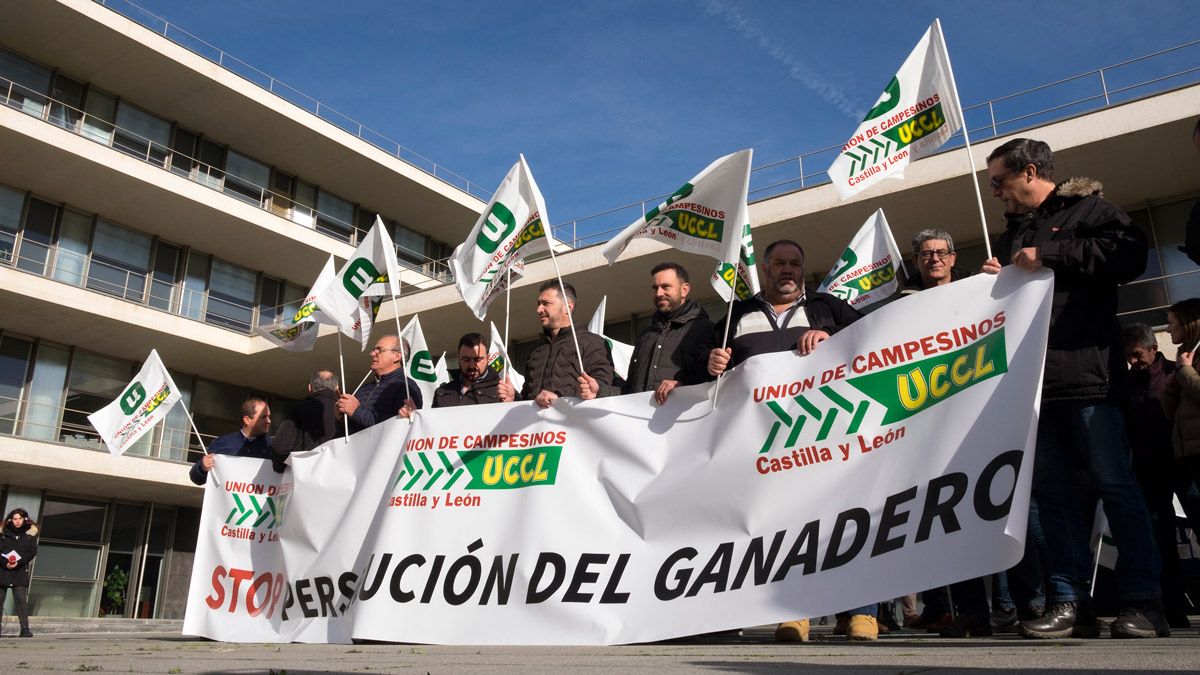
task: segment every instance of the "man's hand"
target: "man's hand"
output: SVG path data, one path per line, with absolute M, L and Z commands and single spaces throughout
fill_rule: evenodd
M 553 401 L 557 399 L 558 395 L 552 391 L 548 390 L 541 390 L 537 395 L 535 399 L 535 403 L 542 408 L 548 408 L 552 405 Z
M 656 389 L 654 394 L 654 398 L 657 404 L 664 405 L 671 391 L 679 385 L 678 380 L 663 380 Z
M 511 402 L 515 400 L 515 388 L 507 377 L 497 384 L 497 394 L 501 402 Z
M 416 408 L 414 401 L 411 399 L 406 399 L 403 405 L 399 410 L 397 414 L 398 417 L 406 419 L 411 419 L 411 415 Z
M 202 470 L 206 473 L 212 470 L 215 463 L 215 456 L 211 454 L 205 454 L 201 459 L 201 463 L 200 463 Z
M 337 401 L 337 410 L 339 414 L 353 415 L 360 404 L 358 400 L 355 396 L 347 394 L 342 394 Z
M 599 391 L 599 386 L 598 381 L 585 373 L 579 376 L 578 380 L 579 394 L 581 399 L 586 400 L 592 400 L 596 399 Z
M 1001 265 L 997 257 L 991 257 L 984 262 L 981 268 L 981 273 L 990 274 L 998 274 L 1001 269 Z
M 718 348 L 710 351 L 707 369 L 709 374 L 714 377 L 719 376 L 726 370 L 731 359 L 732 353 L 732 349 L 728 347 L 723 349 Z
M 823 330 L 811 329 L 802 334 L 797 344 L 797 349 L 802 356 L 812 353 L 816 348 L 819 343 L 829 339 L 830 335 Z
M 1177 366 L 1181 367 L 1193 365 L 1194 354 L 1192 352 L 1182 351 L 1177 352 L 1176 360 Z
M 1027 247 L 1019 250 L 1013 255 L 1012 262 L 1014 265 L 1028 272 L 1035 272 L 1043 267 L 1043 262 L 1038 251 L 1035 247 Z

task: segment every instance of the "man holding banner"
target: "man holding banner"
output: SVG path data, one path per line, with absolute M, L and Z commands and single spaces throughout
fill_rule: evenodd
M 704 371 L 705 347 L 714 327 L 705 310 L 688 298 L 691 289 L 687 270 L 676 262 L 664 262 L 651 269 L 651 287 L 656 310 L 649 325 L 637 338 L 624 393 L 654 391 L 656 400 L 661 406 L 675 386 L 699 383 L 707 379 Z
M 269 406 L 263 398 L 251 397 L 241 404 L 241 425 L 239 430 L 216 438 L 208 449 L 208 453 L 195 462 L 189 473 L 190 480 L 197 485 L 204 485 L 215 464 L 215 455 L 220 454 L 243 457 L 251 457 L 263 459 L 272 459 L 270 440 L 267 435 L 271 422 Z
M 600 336 L 585 330 L 577 332 L 570 322 L 577 296 L 572 284 L 553 279 L 542 284 L 539 289 L 537 312 L 543 332 L 543 339 L 528 357 L 521 399 L 535 401 L 540 407 L 549 408 L 558 397 L 577 397 L 587 400 L 616 393 L 612 385 L 613 367 L 606 344 Z M 507 402 L 513 401 L 517 395 L 509 380 L 499 383 L 500 400 Z M 578 339 L 579 352 L 577 356 L 573 332 Z M 583 371 L 578 370 L 582 361 Z
M 344 393 L 338 398 L 337 412 L 349 416 L 349 432 L 353 433 L 380 423 L 396 416 L 401 408 L 410 404 L 413 409 L 422 408 L 422 397 L 419 387 L 411 378 L 407 378 L 402 367 L 403 361 L 400 339 L 395 335 L 384 335 L 370 352 L 370 367 L 374 379 L 361 386 L 355 394 Z
M 992 258 L 984 263 L 983 272 L 998 273 L 1003 262 L 1033 273 L 1045 267 L 1053 272 L 1055 282 L 1044 373 L 1032 491 L 1047 544 L 1043 560 L 1048 578 L 1046 616 L 1021 623 L 1020 632 L 1030 638 L 1096 637 L 1100 631 L 1088 596 L 1092 570 L 1087 524 L 1073 489 L 1077 454 L 1082 458 L 1118 545 L 1117 580 L 1122 609 L 1110 628 L 1113 638 L 1150 638 L 1169 635 L 1160 600 L 1160 563 L 1144 498 L 1132 473 L 1121 405 L 1128 395 L 1129 383 L 1117 313 L 1118 287 L 1142 275 L 1148 254 L 1145 237 L 1119 208 L 1101 198 L 1098 182 L 1077 178 L 1055 185 L 1053 152 L 1045 142 L 1018 138 L 999 146 L 987 158 L 988 177 L 994 196 L 1004 204 L 1008 224 Z

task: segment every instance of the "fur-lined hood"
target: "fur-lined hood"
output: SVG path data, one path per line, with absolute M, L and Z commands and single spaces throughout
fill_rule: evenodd
M 1103 186 L 1101 182 L 1097 180 L 1085 177 L 1073 177 L 1062 182 L 1056 185 L 1054 195 L 1065 198 L 1077 198 L 1092 195 L 1103 198 Z
M 35 537 L 39 534 L 39 530 L 36 524 L 32 521 L 25 521 L 29 524 L 27 527 L 20 530 L 15 528 L 10 524 L 6 524 L 3 528 L 3 532 L 18 536 L 22 536 L 26 535 Z

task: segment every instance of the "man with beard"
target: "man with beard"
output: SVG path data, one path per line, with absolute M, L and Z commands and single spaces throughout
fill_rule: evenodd
M 777 240 L 766 247 L 764 256 L 766 281 L 761 292 L 747 300 L 734 302 L 729 317 L 729 347 L 712 349 L 708 356 L 708 373 L 714 378 L 752 356 L 796 349 L 802 357 L 813 352 L 819 344 L 841 329 L 856 321 L 861 315 L 844 301 L 831 295 L 820 293 L 806 294 L 804 287 L 804 251 L 798 243 L 790 240 Z M 878 638 L 877 605 L 873 604 L 843 613 L 839 618 L 839 630 L 844 629 L 851 640 L 874 640 Z M 778 624 L 775 634 L 776 641 L 805 642 L 809 640 L 810 624 L 809 618 Z M 712 344 L 720 344 L 726 333 L 724 324 L 717 324 L 712 335 Z
M 458 344 L 458 359 L 460 368 L 449 381 L 439 386 L 435 392 L 432 408 L 500 402 L 497 388 L 498 380 L 497 374 L 487 367 L 488 361 L 487 347 L 479 333 L 472 332 L 462 336 Z
M 656 309 L 650 325 L 637 337 L 624 393 L 654 391 L 656 403 L 662 405 L 674 387 L 702 382 L 708 379 L 703 366 L 706 346 L 713 329 L 713 324 L 704 309 L 689 299 L 690 285 L 687 270 L 675 262 L 664 262 L 651 269 L 651 288 Z

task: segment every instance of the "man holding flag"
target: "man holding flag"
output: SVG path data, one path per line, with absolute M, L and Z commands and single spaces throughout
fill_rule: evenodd
M 204 485 L 210 472 L 215 464 L 215 455 L 219 454 L 267 459 L 272 459 L 270 439 L 267 435 L 271 422 L 269 406 L 263 398 L 252 397 L 243 402 L 241 409 L 241 425 L 239 430 L 226 434 L 215 439 L 208 449 L 208 453 L 195 462 L 189 473 L 190 480 L 197 485 Z
M 397 415 L 402 407 L 422 408 L 422 397 L 418 385 L 404 374 L 401 344 L 397 335 L 385 335 L 378 340 L 374 348 L 370 350 L 370 369 L 374 377 L 352 394 L 343 393 L 338 400 L 337 407 L 338 413 L 347 415 L 349 420 L 349 432 L 353 433 L 380 423 Z
M 687 297 L 691 289 L 687 270 L 676 262 L 664 262 L 651 269 L 651 288 L 656 309 L 650 324 L 637 338 L 624 393 L 654 391 L 656 400 L 661 406 L 675 386 L 695 384 L 706 380 L 705 367 L 706 347 L 714 326 L 706 311 Z

